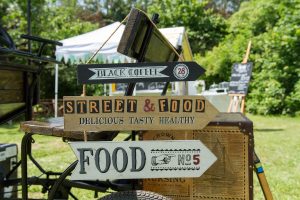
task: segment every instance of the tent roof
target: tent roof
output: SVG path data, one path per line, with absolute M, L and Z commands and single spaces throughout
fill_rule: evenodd
M 117 63 L 115 62 L 132 62 L 134 60 L 117 52 L 117 48 L 124 30 L 125 26 L 119 22 L 114 23 L 109 25 L 87 33 L 73 37 L 62 40 L 63 46 L 56 46 L 56 56 L 57 60 L 62 60 L 63 58 L 65 62 L 78 63 L 82 62 L 86 62 L 103 44 L 116 29 L 119 25 L 120 27 L 116 32 L 103 47 L 99 53 L 93 58 L 99 62 Z M 184 27 L 176 27 L 172 28 L 167 28 L 159 29 L 162 33 L 170 42 L 176 48 L 182 44 L 182 40 L 184 33 Z

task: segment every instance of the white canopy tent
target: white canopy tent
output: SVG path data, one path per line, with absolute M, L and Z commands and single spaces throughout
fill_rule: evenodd
M 59 42 L 63 43 L 63 46 L 56 46 L 56 56 L 57 60 L 62 61 L 73 64 L 85 63 L 104 43 L 112 34 L 113 35 L 108 41 L 96 55 L 93 60 L 99 63 L 110 63 L 135 62 L 135 60 L 121 54 L 117 52 L 117 48 L 119 44 L 122 35 L 124 31 L 125 26 L 119 22 L 114 23 L 109 25 L 87 33 L 73 37 L 62 40 Z M 184 27 L 176 27 L 172 28 L 167 28 L 159 29 L 162 33 L 169 41 L 175 48 L 182 46 L 184 36 L 186 36 Z M 58 67 L 56 64 L 55 81 L 55 117 L 57 117 L 58 86 Z M 118 28 L 119 29 L 113 34 L 113 32 Z
M 96 52 L 111 35 L 115 31 L 118 27 L 118 29 L 109 40 L 98 53 L 93 60 L 100 62 L 114 63 L 119 62 L 134 62 L 134 60 L 117 52 L 117 48 L 119 44 L 122 35 L 124 31 L 125 26 L 119 22 L 114 23 L 109 25 L 87 33 L 73 37 L 62 40 L 59 42 L 63 43 L 63 46 L 56 46 L 56 56 L 57 60 L 64 60 L 65 63 L 69 62 L 73 64 L 84 63 Z M 173 28 L 167 28 L 159 29 L 162 33 L 170 42 L 175 48 L 179 47 L 182 43 L 182 38 L 185 32 L 184 27 L 175 27 Z
M 109 40 L 103 47 L 100 52 L 96 55 L 94 59 L 98 62 L 106 62 L 110 63 L 115 62 L 126 62 L 133 61 L 128 57 L 124 56 L 116 51 L 117 48 L 125 27 L 124 25 L 120 25 L 120 22 L 116 22 L 109 25 L 87 33 L 73 37 L 62 40 L 59 42 L 63 43 L 63 46 L 56 46 L 56 56 L 57 60 L 64 60 L 65 63 L 69 62 L 73 64 L 85 63 L 103 44 L 119 26 L 119 28 L 113 35 Z

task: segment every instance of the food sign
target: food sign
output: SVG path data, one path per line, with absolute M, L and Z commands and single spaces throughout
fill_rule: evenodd
M 118 179 L 133 179 L 150 178 L 173 177 L 200 177 L 217 159 L 215 156 L 203 143 L 198 140 L 185 140 L 183 141 L 144 141 L 110 142 L 75 142 L 69 143 L 78 159 L 78 163 L 70 178 L 73 180 L 95 180 Z
M 207 125 L 216 115 L 218 112 L 204 97 L 198 96 L 180 96 L 175 97 L 167 96 L 160 97 L 156 96 L 122 97 L 106 97 L 88 96 L 84 97 L 75 96 L 71 97 L 64 97 L 64 131 L 94 131 L 127 130 L 190 130 L 201 129 Z

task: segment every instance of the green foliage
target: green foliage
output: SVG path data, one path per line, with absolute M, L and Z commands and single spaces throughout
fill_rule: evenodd
M 42 1 L 32 1 L 32 35 L 34 35 L 49 39 L 60 40 L 74 36 L 96 29 L 97 25 L 81 20 L 77 15 L 81 9 L 77 4 L 75 0 L 71 1 L 57 1 L 46 0 Z M 5 10 L 6 14 L 2 16 L 1 21 L 6 29 L 7 28 L 9 33 L 12 37 L 18 48 L 27 49 L 25 41 L 20 39 L 20 35 L 27 33 L 26 11 L 27 1 L 18 0 L 18 1 L 6 0 L 10 2 L 2 6 L 1 10 Z M 59 78 L 60 84 L 60 94 L 71 95 L 76 95 L 80 94 L 80 87 L 77 83 L 76 77 L 76 70 L 75 66 L 72 67 L 60 66 L 60 74 Z M 50 65 L 43 70 L 41 77 L 41 98 L 54 98 L 54 65 Z M 33 49 L 37 50 L 37 44 L 33 42 Z M 46 53 L 54 55 L 54 47 L 52 50 Z
M 210 0 L 209 3 L 209 7 L 211 7 L 215 12 L 219 13 L 223 16 L 225 17 L 229 17 L 231 15 L 239 9 L 241 3 L 248 0 Z
M 293 114 L 300 111 L 299 96 L 300 58 L 299 60 L 300 52 L 300 17 L 299 13 L 300 5 L 298 1 L 287 1 L 271 0 L 269 1 L 259 0 L 243 3 L 239 11 L 229 18 L 229 34 L 219 45 L 209 52 L 203 57 L 197 55 L 196 60 L 207 68 L 206 79 L 208 83 L 224 81 L 229 80 L 231 67 L 234 62 L 240 62 L 244 56 L 248 41 L 252 39 L 252 47 L 250 57 L 250 61 L 254 61 L 254 66 L 252 80 L 250 83 L 250 91 L 247 104 L 248 111 L 261 114 Z
M 186 27 L 189 38 L 191 46 L 193 52 L 198 52 L 203 53 L 219 43 L 226 33 L 226 27 L 225 20 L 221 17 L 213 13 L 211 9 L 206 9 L 207 3 L 206 1 L 190 0 L 153 0 L 152 4 L 148 8 L 148 13 L 158 13 L 160 16 L 160 22 L 158 25 L 161 27 L 168 27 L 181 26 Z

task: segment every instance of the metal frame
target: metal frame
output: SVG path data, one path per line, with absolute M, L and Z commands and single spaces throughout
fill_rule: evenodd
M 62 43 L 33 36 L 27 35 L 22 35 L 21 37 L 28 40 L 28 51 L 23 51 L 17 50 L 9 34 L 0 26 L 0 32 L 2 37 L 0 41 L 8 48 L 0 46 L 0 58 L 5 58 L 0 61 L 1 70 L 20 71 L 23 73 L 23 84 L 24 82 L 23 91 L 24 97 L 23 101 L 24 105 L 9 113 L 1 117 L 0 118 L 0 124 L 1 124 L 18 116 L 23 113 L 25 113 L 25 120 L 32 120 L 32 106 L 38 103 L 39 99 L 39 81 L 43 66 L 49 62 L 60 63 L 53 58 L 44 57 L 42 54 L 47 44 L 56 45 L 62 45 Z M 6 187 L 14 185 L 22 184 L 22 199 L 28 199 L 28 185 L 39 185 L 43 186 L 43 192 L 50 191 L 49 187 L 53 185 L 56 180 L 51 178 L 51 176 L 57 176 L 62 173 L 50 172 L 45 171 L 39 163 L 33 158 L 31 151 L 31 145 L 34 141 L 32 137 L 33 133 L 26 133 L 22 139 L 21 148 L 21 159 L 11 171 L 6 174 L 5 180 L 0 182 L 1 187 Z M 35 177 L 28 178 L 27 167 L 27 156 L 33 163 L 47 178 L 44 179 Z M 30 41 L 35 41 L 40 43 L 40 46 L 36 54 L 31 53 Z M 21 165 L 21 178 L 11 179 L 10 177 Z M 17 58 L 24 58 L 26 59 L 21 61 Z M 72 185 L 67 182 L 63 185 Z M 24 66 L 26 60 L 28 64 Z

